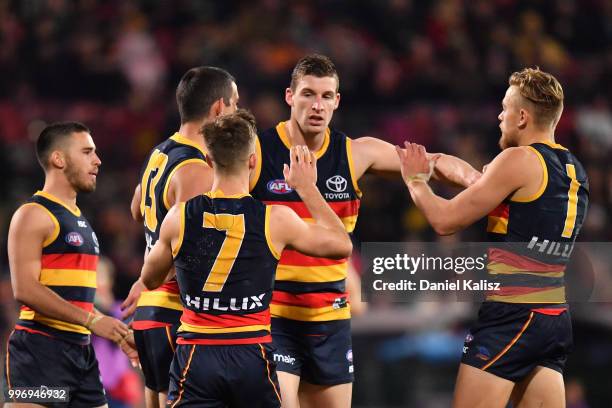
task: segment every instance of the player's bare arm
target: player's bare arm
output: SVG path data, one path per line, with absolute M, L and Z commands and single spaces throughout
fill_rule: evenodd
M 271 219 L 270 224 L 272 241 L 279 254 L 285 246 L 289 246 L 307 255 L 341 259 L 349 256 L 352 251 L 352 244 L 342 222 L 325 201 L 316 186 L 316 157 L 310 152 L 306 146 L 293 146 L 290 152 L 290 166 L 284 169 L 285 180 L 299 195 L 314 219 L 315 224 L 305 223 L 290 207 L 274 205 L 271 209 Z
M 383 140 L 373 137 L 362 137 L 351 141 L 355 176 L 358 180 L 367 172 L 382 174 L 386 174 L 391 173 L 396 174 L 400 172 L 400 162 L 396 152 L 394 146 Z M 459 186 L 466 187 L 474 183 L 482 174 L 466 162 L 454 156 L 443 154 L 435 154 L 440 157 L 437 159 L 434 171 L 434 178 L 441 181 Z
M 425 150 L 422 146 L 407 143 L 405 149 L 397 148 L 402 165 L 402 176 L 407 185 L 413 200 L 438 234 L 445 235 L 450 235 L 470 225 L 487 214 L 508 197 L 518 199 L 532 195 L 539 189 L 544 177 L 541 165 L 536 155 L 527 147 L 518 147 L 505 149 L 488 165 L 487 170 L 479 180 L 450 200 L 437 196 L 425 181 L 415 176 L 426 172 L 429 166 Z
M 52 318 L 87 327 L 95 334 L 117 342 L 121 341 L 128 333 L 128 329 L 126 325 L 116 319 L 103 315 L 94 315 L 69 303 L 39 281 L 41 269 L 41 262 L 42 256 L 41 249 L 48 240 L 54 239 L 55 227 L 53 222 L 45 210 L 36 205 L 29 204 L 23 206 L 17 210 L 12 219 L 9 230 L 8 251 L 11 274 L 11 281 L 16 300 L 36 311 L 44 311 L 44 314 Z
M 173 249 L 178 245 L 180 232 L 181 214 L 185 204 L 179 203 L 170 209 L 163 222 L 160 231 L 160 237 L 146 257 L 142 268 L 140 280 L 147 289 L 152 290 L 157 288 L 165 282 L 172 268 L 173 262 Z
M 168 189 L 167 198 L 168 204 L 171 206 L 178 202 L 183 202 L 198 195 L 209 191 L 212 185 L 212 169 L 203 161 L 198 160 L 191 163 L 186 164 L 177 170 L 170 180 Z M 139 278 L 132 286 L 127 297 L 121 304 L 122 314 L 122 318 L 127 318 L 135 312 L 138 300 L 142 291 L 147 289 Z M 131 205 L 132 217 L 137 221 L 142 222 L 142 216 L 140 212 L 140 184 L 136 190 Z
M 141 193 L 141 186 L 142 185 L 138 184 L 135 189 L 131 202 L 130 207 L 130 211 L 133 219 L 138 222 L 142 223 L 144 218 L 140 211 Z
M 199 160 L 184 165 L 179 168 L 170 179 L 167 197 L 168 204 L 171 206 L 179 202 L 184 202 L 191 198 L 209 191 L 212 187 L 213 175 L 212 169 L 204 162 Z

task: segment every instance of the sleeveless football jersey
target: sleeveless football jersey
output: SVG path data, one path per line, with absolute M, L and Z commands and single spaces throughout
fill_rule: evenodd
M 287 249 L 282 252 L 277 270 L 275 288 L 271 306 L 272 316 L 301 321 L 330 321 L 350 318 L 350 307 L 348 303 L 345 283 L 348 267 L 348 259 L 337 260 L 307 256 L 296 251 Z M 317 187 L 334 212 L 340 217 L 349 233 L 354 230 L 359 210 L 361 193 L 353 173 L 351 141 L 344 133 L 331 129 L 327 129 L 323 145 L 317 153 Z M 283 163 L 289 163 L 290 144 L 286 132 L 285 123 L 281 122 L 276 127 L 259 134 L 257 146 L 259 157 L 255 179 L 251 186 L 253 196 L 267 204 L 277 204 L 289 206 L 306 222 L 312 222 L 311 215 L 297 193 L 285 183 L 283 173 Z
M 220 190 L 194 198 L 181 205 L 181 221 L 179 241 L 173 251 L 177 279 L 184 308 L 178 333 L 177 344 L 211 344 L 220 345 L 266 343 L 271 341 L 270 330 L 270 304 L 278 255 L 271 243 L 269 235 L 270 208 L 248 195 L 225 196 Z
M 141 175 L 141 196 L 140 211 L 144 219 L 144 229 L 147 253 L 159 238 L 159 233 L 162 222 L 170 207 L 167 196 L 170 181 L 175 172 L 182 167 L 190 163 L 205 163 L 205 153 L 197 144 L 175 132 L 174 135 L 157 146 L 153 150 L 149 155 Z M 172 279 L 155 290 L 142 292 L 135 313 L 133 327 L 140 330 L 171 325 L 177 323 L 182 311 L 176 279 Z
M 487 228 L 490 241 L 504 243 L 490 249 L 487 269 L 490 279 L 500 283 L 500 291 L 489 293 L 486 300 L 513 303 L 539 304 L 554 304 L 563 305 L 566 301 L 565 295 L 564 274 L 566 265 L 569 261 L 575 240 L 585 219 L 588 205 L 588 180 L 584 168 L 576 158 L 563 146 L 552 143 L 535 143 L 527 147 L 538 156 L 543 169 L 544 177 L 540 189 L 531 197 L 519 200 L 507 199 L 489 214 Z
M 89 312 L 93 311 L 93 305 L 96 289 L 96 273 L 99 254 L 99 244 L 95 233 L 79 209 L 73 210 L 56 197 L 43 191 L 38 191 L 23 205 L 34 205 L 42 207 L 50 216 L 55 226 L 53 235 L 43 243 L 41 263 L 41 270 L 39 281 L 68 302 L 80 308 Z M 80 325 L 66 322 L 46 316 L 43 311 L 35 311 L 26 306 L 21 306 L 19 318 L 16 324 L 16 329 L 55 337 L 72 343 L 83 344 L 88 344 L 90 340 L 90 330 Z

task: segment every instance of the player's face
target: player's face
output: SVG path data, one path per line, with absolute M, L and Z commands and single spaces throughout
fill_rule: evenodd
M 507 90 L 502 102 L 502 112 L 497 116 L 500 121 L 499 125 L 501 132 L 501 137 L 499 141 L 499 144 L 502 149 L 518 146 L 518 132 L 521 125 L 521 110 L 519 102 L 520 96 L 518 88 L 515 86 L 510 86 Z
M 317 77 L 309 75 L 304 75 L 297 83 L 294 92 L 289 87 L 286 91 L 286 101 L 291 107 L 291 115 L 292 119 L 296 120 L 301 129 L 304 134 L 318 134 L 324 132 L 328 126 L 332 118 L 334 110 L 339 106 L 340 94 L 336 91 L 337 87 L 337 81 L 335 77 Z
M 71 139 L 66 148 L 65 153 L 66 164 L 64 168 L 64 174 L 69 182 L 77 192 L 93 192 L 96 187 L 96 182 L 97 176 L 101 162 L 96 152 L 96 147 L 90 134 L 85 132 L 77 132 L 72 134 Z
M 231 96 L 229 105 L 222 104 L 222 110 L 221 115 L 225 115 L 235 113 L 238 107 L 239 96 L 237 86 L 235 82 L 232 82 L 231 87 L 232 85 L 232 96 Z

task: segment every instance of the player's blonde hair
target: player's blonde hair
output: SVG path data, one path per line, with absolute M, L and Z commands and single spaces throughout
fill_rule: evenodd
M 542 126 L 556 126 L 563 109 L 564 92 L 560 82 L 552 75 L 537 68 L 525 68 L 518 72 L 514 72 L 509 79 L 509 85 L 518 87 L 520 95 L 529 102 L 533 109 L 535 123 Z

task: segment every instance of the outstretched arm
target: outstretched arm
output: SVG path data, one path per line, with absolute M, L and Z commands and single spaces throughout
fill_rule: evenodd
M 535 155 L 524 148 L 509 148 L 500 153 L 488 166 L 486 173 L 475 183 L 450 200 L 437 196 L 431 189 L 423 177 L 416 176 L 427 172 L 429 165 L 425 150 L 422 146 L 406 143 L 406 149 L 396 148 L 402 164 L 402 175 L 414 202 L 438 234 L 445 235 L 450 235 L 470 225 L 487 214 L 502 202 L 507 197 L 521 190 L 533 188 L 540 180 L 532 175 L 542 171 Z
M 358 179 L 366 172 L 371 172 L 381 174 L 391 173 L 396 174 L 400 172 L 400 162 L 394 146 L 387 142 L 377 138 L 371 137 L 363 137 L 352 141 L 351 140 L 355 175 Z M 482 174 L 466 162 L 454 156 L 443 154 L 437 154 L 438 158 L 434 169 L 434 178 L 441 181 L 451 184 L 466 187 L 474 183 Z M 434 155 L 428 154 L 429 159 Z

